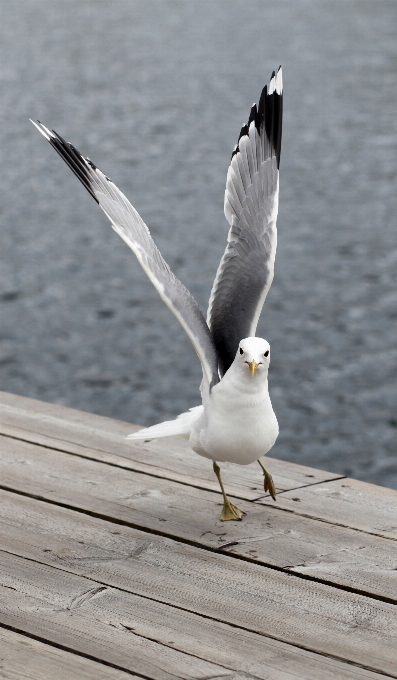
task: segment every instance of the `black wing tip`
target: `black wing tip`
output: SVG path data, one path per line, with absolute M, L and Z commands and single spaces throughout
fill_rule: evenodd
M 282 127 L 283 92 L 282 69 L 281 64 L 276 72 L 273 71 L 268 85 L 263 88 L 258 107 L 257 128 L 259 133 L 264 129 L 268 142 L 276 157 L 278 169 L 280 164 L 281 147 Z
M 98 204 L 99 202 L 95 195 L 88 167 L 94 171 L 97 169 L 90 159 L 85 159 L 81 153 L 70 143 L 65 140 L 54 130 L 50 130 L 43 125 L 40 121 L 34 122 L 31 118 L 30 120 L 47 140 L 81 182 Z
M 282 126 L 283 100 L 283 92 L 282 69 L 280 65 L 276 75 L 273 71 L 269 84 L 263 114 L 265 132 L 269 143 L 274 150 L 277 162 L 277 166 L 279 169 L 281 150 Z
M 259 135 L 264 130 L 269 144 L 277 160 L 277 166 L 279 169 L 281 150 L 282 124 L 283 92 L 282 69 L 281 64 L 276 72 L 273 71 L 268 85 L 266 84 L 261 93 L 258 106 L 254 104 L 251 109 L 248 121 L 241 129 L 237 144 L 231 156 L 232 159 L 239 151 L 239 142 L 243 136 L 248 135 L 250 126 L 254 122 Z
M 255 122 L 256 124 L 257 116 L 257 112 L 258 114 L 256 103 L 254 103 L 251 108 L 251 109 L 246 128 L 247 126 L 248 130 L 252 122 Z

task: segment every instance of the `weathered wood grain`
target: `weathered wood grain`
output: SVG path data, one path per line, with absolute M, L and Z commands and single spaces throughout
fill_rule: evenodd
M 146 443 L 126 441 L 126 435 L 140 428 L 134 425 L 103 417 L 6 393 L 0 391 L 0 433 L 97 460 L 191 485 L 212 490 L 219 494 L 219 486 L 209 461 L 196 455 L 190 448 L 187 441 L 180 437 L 167 438 Z M 267 464 L 273 475 L 278 491 L 282 491 L 341 477 L 342 476 L 274 459 L 267 458 Z M 237 497 L 249 500 L 264 496 L 263 475 L 258 465 L 242 466 L 222 464 L 222 474 L 229 493 Z
M 5 680 L 138 680 L 138 676 L 115 669 L 41 642 L 28 637 L 0 627 L 0 679 Z
M 332 526 L 285 513 L 272 513 L 258 535 L 248 535 L 221 551 L 244 556 L 258 563 L 277 566 L 298 573 L 309 574 L 318 579 L 397 602 L 396 548 L 394 543 L 381 538 L 363 535 L 351 530 Z M 112 525 L 86 515 L 83 521 L 80 515 L 68 510 L 0 490 L 0 543 L 3 548 L 34 559 L 39 559 L 50 564 L 72 565 L 72 570 L 86 567 L 86 563 L 106 577 L 115 578 L 112 572 L 114 560 L 126 561 L 130 567 L 129 554 L 135 554 L 131 541 L 138 546 L 145 545 L 148 538 L 143 531 Z M 160 566 L 155 558 L 153 565 L 142 555 L 136 565 L 139 570 L 143 569 L 143 577 L 151 582 L 161 578 L 166 565 L 173 562 L 172 550 L 185 552 L 185 548 L 172 541 L 164 565 Z M 162 554 L 162 545 L 168 545 L 167 539 L 151 535 L 149 541 L 152 547 L 148 554 Z M 114 581 L 115 585 L 129 589 L 132 584 Z M 110 552 L 98 553 L 99 547 L 107 545 Z M 209 539 L 218 538 L 212 532 Z M 89 545 L 93 552 L 87 551 Z M 217 557 L 212 560 L 217 564 Z
M 161 559 L 152 536 L 147 536 L 133 548 L 128 559 L 121 560 L 117 553 L 110 556 L 102 555 L 105 559 L 83 560 L 82 565 L 85 574 L 91 573 L 92 568 L 101 570 L 107 561 L 111 567 L 108 572 L 115 570 L 125 578 L 135 572 L 138 557 L 138 571 L 146 568 L 146 560 L 156 562 L 163 574 L 148 592 L 149 598 L 155 592 L 170 602 L 179 602 L 184 598 L 198 606 L 206 616 L 211 609 L 213 616 L 260 633 L 273 636 L 280 640 L 325 653 L 332 648 L 334 655 L 363 663 L 362 658 L 370 660 L 383 653 L 382 646 L 388 647 L 388 635 L 397 633 L 396 608 L 391 605 L 347 592 L 342 593 L 334 588 L 310 581 L 302 580 L 288 574 L 231 558 L 224 555 L 211 554 L 196 548 L 196 561 L 185 557 L 186 551 L 176 553 L 178 557 L 167 556 Z M 74 554 L 68 550 L 59 553 L 70 560 Z M 172 567 L 175 571 L 171 581 L 169 573 Z M 113 531 L 120 531 L 122 527 L 113 526 Z M 185 550 L 194 550 L 189 546 L 184 546 Z M 131 590 L 136 586 L 130 581 Z M 374 667 L 372 662 L 365 665 Z M 382 636 L 378 641 L 379 630 Z M 78 559 L 72 561 L 78 565 Z
M 396 547 L 395 542 L 280 511 L 277 504 L 267 507 L 252 503 L 244 505 L 247 515 L 242 522 L 221 523 L 219 519 L 219 495 L 171 482 L 123 470 L 7 438 L 0 438 L 1 450 L 1 479 L 4 486 L 60 503 L 128 523 L 144 530 L 152 530 L 211 549 L 221 550 L 264 564 L 302 573 L 366 593 L 396 600 Z
M 21 631 L 32 633 L 42 638 L 142 675 L 155 680 L 189 679 L 216 677 L 222 674 L 227 678 L 233 676 L 233 672 L 218 665 L 179 651 L 172 646 L 172 625 L 168 610 L 166 614 L 168 638 L 164 643 L 157 639 L 150 625 L 149 600 L 143 600 L 143 608 L 139 608 L 138 598 L 106 587 L 100 587 L 92 581 L 63 572 L 61 578 L 58 570 L 5 554 L 0 554 L 1 578 L 0 622 Z M 145 635 L 151 629 L 151 635 Z
M 347 478 L 342 480 L 335 480 L 325 484 L 321 484 L 294 492 L 290 491 L 280 495 L 279 500 L 280 507 L 304 516 L 308 516 L 338 525 L 351 527 L 360 531 L 390 538 L 397 539 L 397 490 L 381 487 L 352 479 Z M 263 499 L 260 503 L 267 503 L 267 499 Z
M 154 598 L 214 618 L 249 627 L 253 625 L 251 610 L 260 611 L 263 585 L 263 572 L 256 566 L 248 563 L 236 564 L 219 554 L 209 554 L 194 547 L 123 526 L 119 526 L 87 516 L 83 520 L 77 513 L 28 498 L 19 497 L 10 493 L 0 492 L 0 539 L 3 549 L 24 557 L 62 568 L 141 595 Z M 245 612 L 248 587 L 250 593 L 249 612 Z M 235 596 L 231 598 L 227 595 L 232 583 Z M 390 587 L 390 597 L 395 596 Z M 344 598 L 343 591 L 339 597 Z
M 368 677 L 366 671 L 278 643 L 239 628 L 234 628 L 219 622 L 201 618 L 191 613 L 95 583 L 91 580 L 63 572 L 61 579 L 59 570 L 0 552 L 1 605 L 0 618 L 3 624 L 37 635 L 43 638 L 128 669 L 152 679 L 228 678 L 232 680 L 256 678 L 285 680 L 295 678 L 345 678 Z M 357 610 L 354 628 L 345 631 L 344 637 L 354 637 L 363 646 L 374 633 L 381 634 L 383 612 L 378 612 L 376 628 L 372 630 L 367 616 L 366 625 L 357 619 Z M 371 666 L 383 668 L 393 676 L 391 653 L 388 643 L 393 631 L 387 631 L 387 641 L 382 634 L 379 651 L 371 658 Z M 361 657 L 359 663 L 364 665 L 369 658 L 368 653 Z
M 3 401 L 4 423 L 0 430 L 9 436 L 0 437 L 3 465 L 0 484 L 28 496 L 3 491 L 0 530 L 3 552 L 3 615 L 18 618 L 21 631 L 43 630 L 43 638 L 60 645 L 73 640 L 72 648 L 85 654 L 102 649 L 102 662 L 113 663 L 116 656 L 123 658 L 127 640 L 129 652 L 123 669 L 153 678 L 227 677 L 233 680 L 245 678 L 356 678 L 356 664 L 395 677 L 397 622 L 393 605 L 396 589 L 395 540 L 396 518 L 393 492 L 334 477 L 309 477 L 314 471 L 284 463 L 286 484 L 277 504 L 268 501 L 251 477 L 256 468 L 230 467 L 230 471 L 250 471 L 230 483 L 240 497 L 238 504 L 249 513 L 242 522 L 220 523 L 220 494 L 207 462 L 191 453 L 183 439 L 166 440 L 171 456 L 163 441 L 132 445 L 123 439 L 132 426 L 65 409 L 6 395 Z M 131 667 L 131 655 L 138 658 L 139 668 Z M 345 660 L 341 663 L 321 656 L 325 654 Z M 335 517 L 341 495 L 341 519 Z M 257 647 L 266 656 L 256 656 Z

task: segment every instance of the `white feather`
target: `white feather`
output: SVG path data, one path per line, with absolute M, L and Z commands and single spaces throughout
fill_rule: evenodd
M 127 439 L 131 440 L 140 441 L 172 436 L 182 436 L 188 439 L 194 422 L 200 418 L 205 408 L 202 405 L 191 408 L 188 412 L 181 413 L 175 420 L 166 421 L 147 428 L 144 428 L 135 433 L 128 435 Z

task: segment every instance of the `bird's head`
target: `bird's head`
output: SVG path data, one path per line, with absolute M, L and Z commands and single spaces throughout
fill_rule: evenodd
M 239 345 L 234 362 L 239 371 L 256 380 L 266 378 L 270 361 L 270 345 L 266 340 L 256 337 L 251 337 L 241 340 Z

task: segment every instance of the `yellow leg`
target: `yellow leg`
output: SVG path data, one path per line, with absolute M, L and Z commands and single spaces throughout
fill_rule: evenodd
M 258 460 L 258 462 L 261 467 L 263 471 L 264 477 L 264 490 L 269 492 L 273 500 L 276 501 L 276 489 L 273 480 L 272 475 L 269 473 L 260 460 Z
M 241 520 L 243 514 L 246 514 L 233 504 L 232 504 L 226 495 L 224 488 L 223 483 L 221 479 L 220 468 L 214 460 L 213 464 L 213 468 L 219 482 L 223 496 L 224 502 L 223 509 L 220 518 L 222 521 L 235 520 Z

